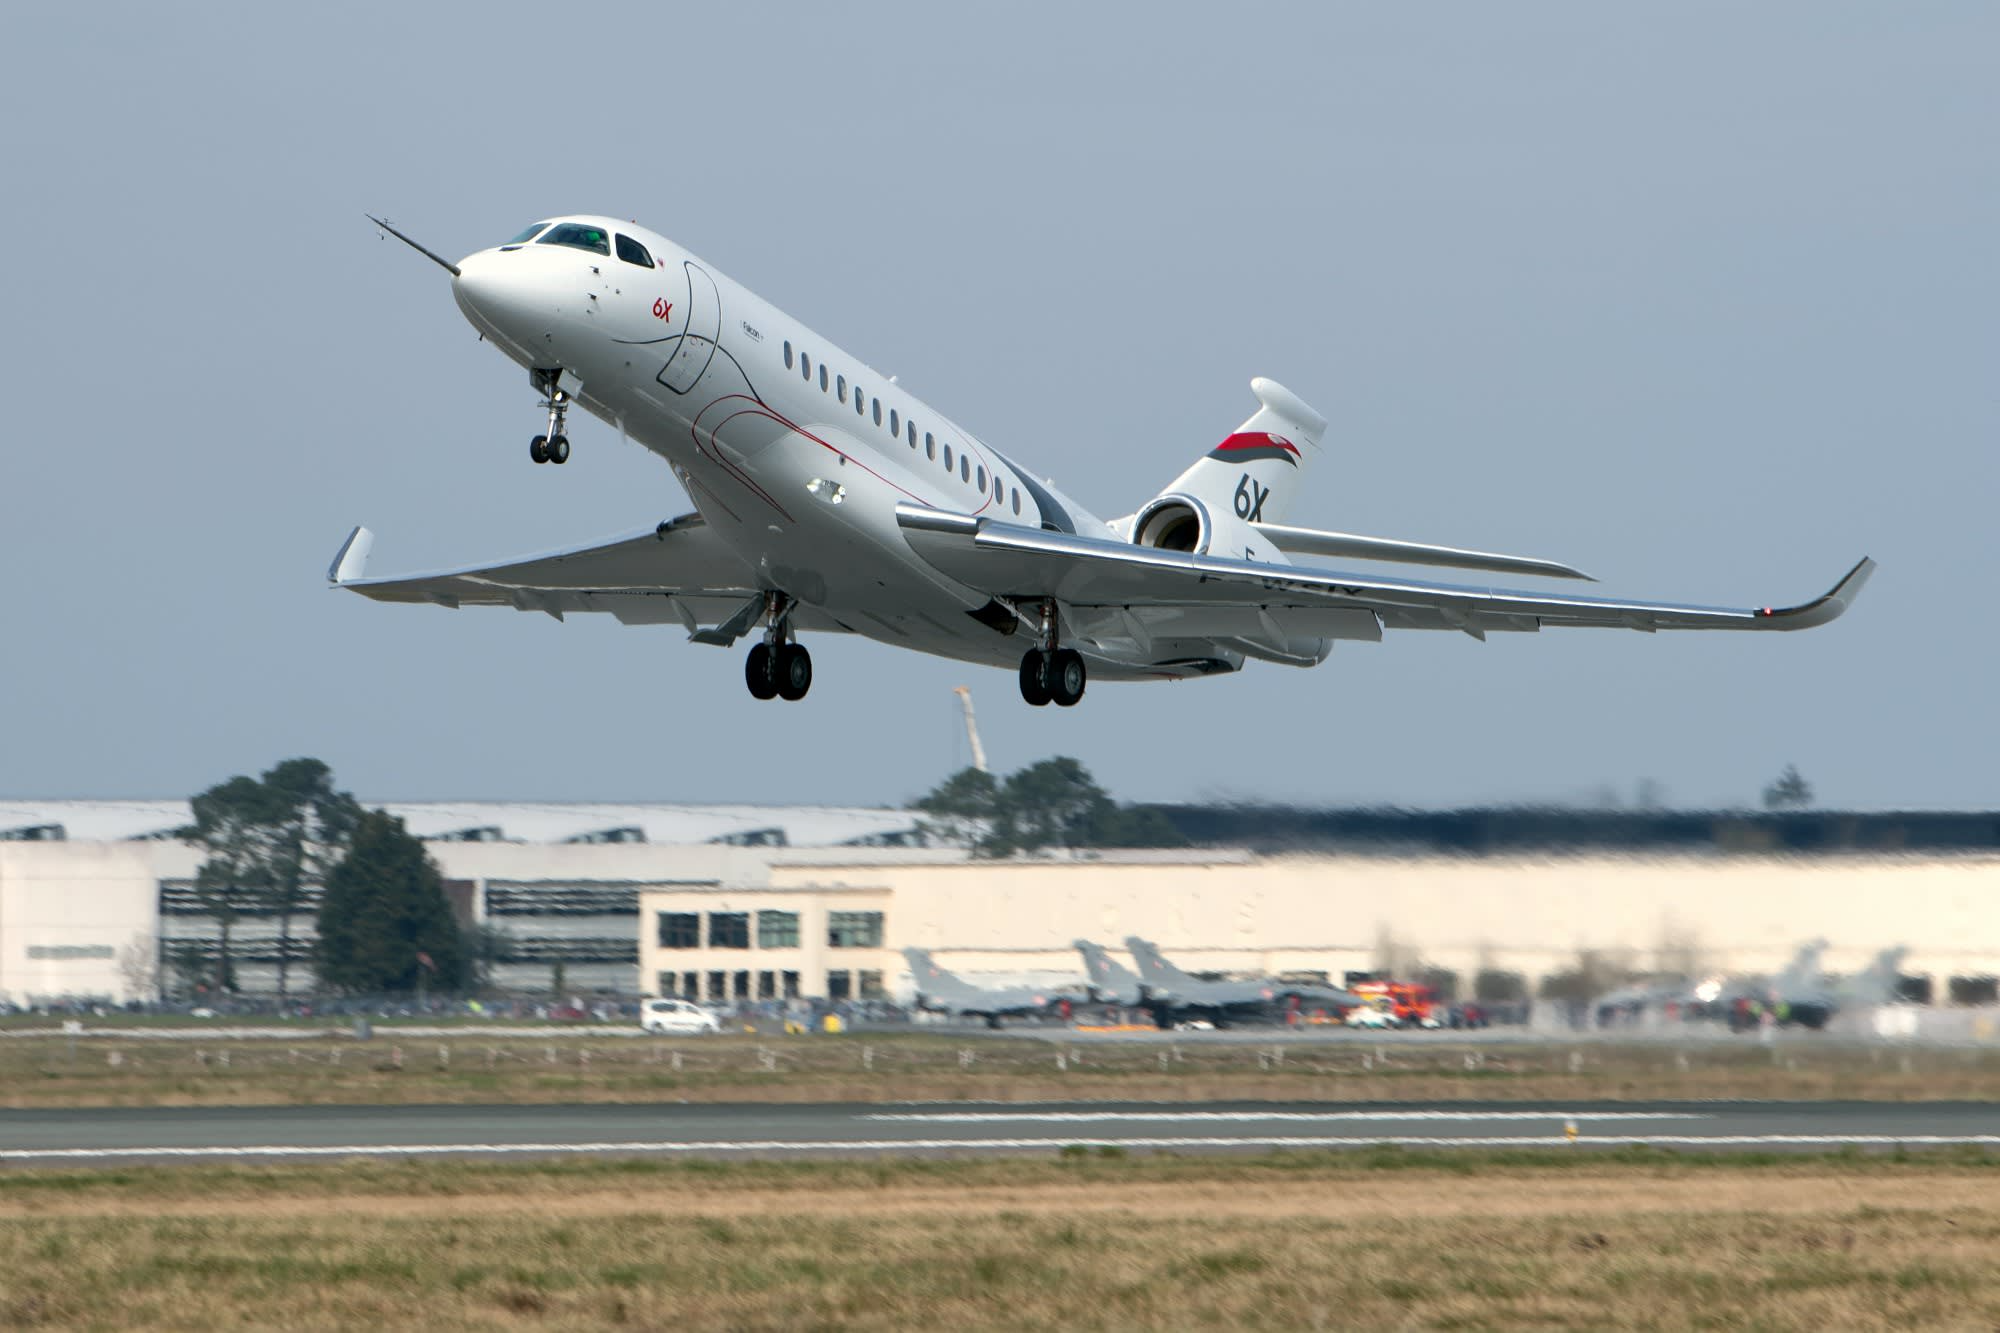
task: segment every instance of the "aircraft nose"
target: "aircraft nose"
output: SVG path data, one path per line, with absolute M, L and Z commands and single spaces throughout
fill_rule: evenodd
M 453 280 L 454 297 L 463 311 L 475 324 L 497 330 L 520 314 L 526 304 L 519 274 L 510 274 L 507 256 L 493 250 L 484 250 L 465 257 L 458 264 L 458 271 Z

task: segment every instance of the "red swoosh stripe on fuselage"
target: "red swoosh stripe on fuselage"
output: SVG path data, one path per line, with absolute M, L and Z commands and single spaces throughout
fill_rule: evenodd
M 1228 437 L 1212 450 L 1208 457 L 1231 463 L 1240 464 L 1267 458 L 1281 459 L 1296 467 L 1299 463 L 1299 449 L 1288 440 L 1280 436 L 1263 433 L 1237 433 Z

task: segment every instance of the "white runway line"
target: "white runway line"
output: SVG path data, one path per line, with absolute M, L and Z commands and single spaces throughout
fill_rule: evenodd
M 1758 1147 L 1838 1146 L 1921 1147 L 1971 1145 L 2000 1146 L 2000 1135 L 1807 1135 L 1768 1134 L 1762 1135 L 1670 1135 L 1584 1136 L 1577 1145 L 1561 1135 L 1452 1137 L 1406 1136 L 1362 1137 L 1311 1136 L 923 1139 L 839 1140 L 790 1140 L 401 1145 L 137 1147 L 0 1150 L 0 1163 L 151 1159 L 304 1158 L 393 1156 L 512 1155 L 827 1153 L 890 1153 L 952 1151 L 1058 1150 L 1066 1147 L 1139 1149 L 1258 1148 L 1655 1146 L 1662 1147 Z
M 1566 1120 L 1585 1121 L 1707 1120 L 1715 1116 L 1703 1112 L 1597 1111 L 1586 1112 L 1557 1109 L 1478 1110 L 1406 1110 L 1290 1111 L 1155 1111 L 1149 1110 L 880 1113 L 868 1113 L 857 1118 L 869 1121 L 967 1123 L 998 1122 L 1045 1123 L 1087 1123 L 1111 1121 L 1194 1122 L 1350 1122 Z

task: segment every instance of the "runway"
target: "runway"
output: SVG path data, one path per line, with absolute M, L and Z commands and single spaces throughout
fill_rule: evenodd
M 1586 1148 L 1644 1144 L 1681 1150 L 1883 1148 L 1968 1144 L 2000 1146 L 2000 1110 L 1987 1104 L 1750 1102 L 1518 1104 L 1105 1103 L 972 1103 L 164 1108 L 0 1110 L 0 1164 L 15 1166 L 157 1160 L 302 1159 L 355 1156 L 541 1157 L 567 1155 L 761 1156 L 950 1155 L 1046 1152 L 1070 1145 L 1175 1152 L 1353 1148 L 1392 1143 L 1412 1147 L 1577 1145 Z

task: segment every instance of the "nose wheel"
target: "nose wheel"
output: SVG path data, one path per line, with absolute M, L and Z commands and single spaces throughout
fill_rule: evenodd
M 531 439 L 530 454 L 534 463 L 564 464 L 569 458 L 570 446 L 565 433 L 567 409 L 571 401 L 571 393 L 557 386 L 556 381 L 561 372 L 535 371 L 537 383 L 545 388 L 546 396 L 542 405 L 549 412 L 545 432 Z

